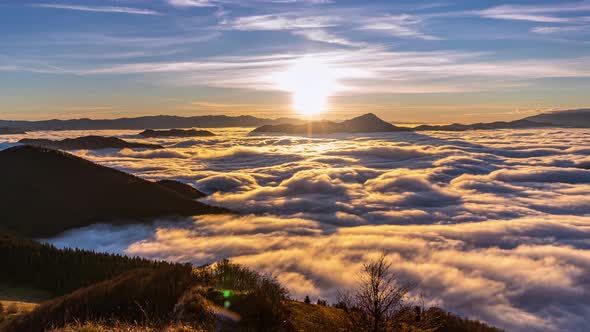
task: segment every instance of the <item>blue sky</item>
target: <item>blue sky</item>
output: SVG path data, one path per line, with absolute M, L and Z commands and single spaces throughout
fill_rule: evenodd
M 0 118 L 25 119 L 87 117 L 106 118 L 150 114 L 250 114 L 275 117 L 293 115 L 290 92 L 275 79 L 302 61 L 311 60 L 325 68 L 299 77 L 301 86 L 329 75 L 335 87 L 329 94 L 329 106 L 323 117 L 340 118 L 371 111 L 389 120 L 436 122 L 470 122 L 517 118 L 544 110 L 587 107 L 590 103 L 590 1 L 474 1 L 216 0 L 1 0 L 0 5 Z

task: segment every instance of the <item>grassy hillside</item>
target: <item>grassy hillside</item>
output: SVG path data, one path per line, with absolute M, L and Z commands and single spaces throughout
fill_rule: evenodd
M 191 266 L 70 249 L 61 250 L 49 245 L 5 234 L 0 234 L 0 260 L 10 268 L 0 273 L 0 282 L 4 287 L 0 294 L 3 305 L 0 311 L 0 330 L 10 332 L 47 330 L 93 332 L 122 330 L 127 331 L 282 331 L 286 332 L 297 331 L 363 331 L 354 323 L 358 317 L 354 309 L 342 309 L 324 305 L 307 304 L 290 299 L 287 291 L 272 276 L 264 275 L 225 260 L 215 264 L 196 268 Z M 495 332 L 500 331 L 479 322 L 467 320 L 436 308 L 425 310 L 418 320 L 412 308 L 407 308 L 390 322 L 394 331 L 433 332 Z M 30 298 L 42 299 L 50 296 L 57 296 L 38 305 L 15 300 Z

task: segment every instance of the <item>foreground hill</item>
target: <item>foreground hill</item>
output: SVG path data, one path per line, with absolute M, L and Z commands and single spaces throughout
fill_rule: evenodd
M 409 129 L 397 127 L 380 119 L 375 115 L 370 113 L 341 122 L 323 121 L 317 121 L 299 125 L 288 124 L 272 125 L 266 125 L 255 129 L 251 133 L 275 133 L 298 134 L 322 134 L 345 133 L 359 133 L 382 132 L 388 132 L 409 131 Z
M 55 235 L 65 230 L 85 226 L 99 222 L 119 224 L 157 217 L 178 215 L 185 216 L 227 212 L 227 210 L 197 202 L 170 188 L 109 168 L 98 165 L 78 157 L 59 151 L 24 145 L 0 151 L 0 196 L 4 205 L 0 212 L 0 227 L 22 234 L 39 237 Z
M 150 144 L 129 142 L 115 137 L 89 136 L 83 136 L 85 137 L 69 138 L 61 140 L 37 139 L 21 139 L 19 143 L 43 147 L 52 149 L 67 150 L 78 150 L 82 149 L 89 150 L 105 149 L 110 148 L 118 149 L 131 148 L 154 149 L 160 149 L 164 147 L 154 144 Z
M 202 116 L 186 117 L 162 115 L 156 116 L 149 116 L 130 118 L 108 119 L 91 119 L 85 118 L 81 119 L 59 120 L 25 121 L 0 120 L 0 127 L 18 128 L 22 130 L 31 131 L 58 130 L 103 130 L 108 129 L 131 130 L 142 130 L 146 128 L 158 129 L 185 128 L 199 127 L 204 128 L 233 127 L 255 127 L 269 124 L 292 123 L 302 123 L 301 120 L 288 118 L 270 119 L 260 118 L 252 116 L 236 116 L 234 117 L 222 115 L 216 116 Z
M 353 332 L 363 331 L 353 321 L 351 310 L 322 305 L 307 304 L 290 299 L 286 290 L 273 278 L 225 260 L 215 264 L 195 268 L 187 264 L 173 264 L 79 250 L 61 250 L 48 245 L 0 233 L 0 260 L 11 268 L 0 275 L 0 281 L 42 289 L 53 293 L 56 297 L 41 304 L 30 312 L 4 317 L 0 314 L 0 330 L 8 332 L 55 330 L 60 331 L 207 331 L 282 331 L 286 332 L 305 331 L 332 331 Z M 417 320 L 414 308 L 400 311 L 394 320 L 399 330 L 417 332 L 499 332 L 499 330 L 479 322 L 465 319 L 436 308 L 424 310 Z
M 155 130 L 149 129 L 140 133 L 141 136 L 150 138 L 167 137 L 206 137 L 215 136 L 215 134 L 210 131 L 204 130 L 189 129 L 187 130 L 178 129 L 162 130 Z
M 528 117 L 523 120 L 525 120 L 538 123 L 551 124 L 562 126 L 582 128 L 590 128 L 590 109 L 580 109 L 576 110 L 568 110 L 542 114 Z

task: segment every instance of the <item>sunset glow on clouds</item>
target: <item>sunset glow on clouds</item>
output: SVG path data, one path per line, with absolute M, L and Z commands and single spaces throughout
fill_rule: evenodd
M 518 112 L 582 107 L 586 106 L 590 63 L 588 56 L 590 3 L 586 1 L 506 1 L 459 1 L 454 3 L 370 1 L 283 1 L 197 0 L 119 1 L 105 0 L 48 2 L 28 0 L 0 3 L 0 23 L 3 31 L 12 31 L 0 36 L 0 92 L 4 102 L 0 116 L 11 118 L 32 118 L 94 116 L 110 118 L 130 114 L 156 114 L 174 112 L 193 114 L 219 113 L 224 111 L 207 107 L 189 108 L 190 104 L 226 104 L 230 110 L 249 101 L 240 112 L 270 116 L 281 110 L 286 115 L 299 115 L 288 94 L 273 78 L 309 59 L 324 64 L 329 70 L 316 71 L 317 77 L 301 78 L 308 82 L 322 80 L 329 71 L 340 88 L 330 94 L 327 117 L 336 118 L 372 111 L 389 120 L 449 122 L 516 118 Z M 90 111 L 98 107 L 110 107 L 111 111 Z M 84 107 L 88 111 L 74 111 L 72 107 Z
M 353 286 L 362 261 L 382 250 L 388 251 L 402 277 L 419 283 L 421 291 L 429 303 L 514 331 L 584 331 L 590 311 L 589 293 L 590 245 L 590 138 L 588 131 L 581 129 L 556 129 L 332 135 L 320 137 L 270 136 L 249 136 L 246 129 L 216 129 L 216 137 L 191 139 L 151 139 L 167 148 L 153 151 L 128 150 L 75 151 L 82 157 L 150 179 L 172 178 L 186 182 L 211 195 L 203 201 L 241 211 L 241 216 L 205 216 L 177 221 L 159 220 L 152 226 L 117 228 L 101 225 L 69 232 L 50 241 L 59 246 L 71 246 L 203 264 L 229 257 L 261 271 L 275 273 L 297 299 L 307 295 L 335 300 L 337 290 Z M 54 138 L 79 136 L 80 132 L 37 132 L 29 135 Z M 136 132 L 102 131 L 102 135 L 117 135 L 129 140 L 141 140 Z

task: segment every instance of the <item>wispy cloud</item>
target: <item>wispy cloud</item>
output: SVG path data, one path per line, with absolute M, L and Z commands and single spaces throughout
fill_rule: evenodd
M 388 16 L 367 18 L 363 20 L 363 25 L 359 28 L 362 30 L 369 30 L 382 32 L 394 36 L 404 38 L 415 38 L 425 40 L 439 40 L 442 38 L 426 34 L 420 31 L 420 25 L 424 22 L 421 18 L 409 15 L 400 15 L 398 16 Z
M 476 13 L 480 16 L 487 18 L 510 20 L 515 20 L 550 23 L 569 23 L 578 21 L 578 18 L 569 16 L 557 16 L 561 13 L 574 13 L 584 11 L 590 11 L 590 1 L 583 1 L 582 2 L 566 3 L 561 3 L 553 5 L 502 5 L 478 11 Z
M 309 16 L 289 14 L 273 14 L 271 15 L 245 16 L 230 20 L 226 20 L 222 22 L 222 27 L 229 29 L 247 31 L 261 31 L 307 29 L 313 29 L 330 27 L 335 26 L 338 18 L 331 16 Z
M 307 53 L 283 53 L 266 55 L 201 58 L 197 60 L 177 62 L 149 62 L 99 66 L 74 69 L 77 74 L 84 75 L 158 74 L 160 81 L 180 85 L 204 85 L 216 87 L 249 89 L 269 91 L 279 90 L 273 77 L 307 56 L 311 57 L 324 64 L 334 76 L 341 87 L 340 94 L 379 93 L 418 93 L 484 91 L 510 88 L 531 84 L 535 79 L 565 77 L 590 77 L 590 58 L 510 60 L 490 60 L 485 54 L 469 52 L 436 51 L 430 52 L 397 52 L 378 47 L 367 47 L 360 49 L 343 49 L 323 52 Z
M 207 0 L 167 0 L 168 3 L 173 6 L 178 7 L 183 7 L 185 8 L 190 7 L 206 7 L 215 6 L 211 1 Z
M 590 28 L 587 26 L 542 26 L 538 27 L 531 28 L 531 32 L 541 34 L 551 34 L 569 32 L 588 30 Z
M 355 42 L 342 37 L 337 36 L 325 30 L 319 29 L 308 29 L 306 30 L 298 30 L 293 32 L 293 34 L 304 37 L 309 40 L 326 43 L 333 44 L 356 47 L 363 46 L 367 44 L 360 42 Z
M 33 4 L 32 7 L 45 8 L 58 9 L 80 11 L 92 12 L 113 13 L 131 14 L 138 15 L 160 15 L 162 14 L 154 10 L 135 8 L 126 7 L 106 6 L 93 6 L 77 5 L 55 4 Z

